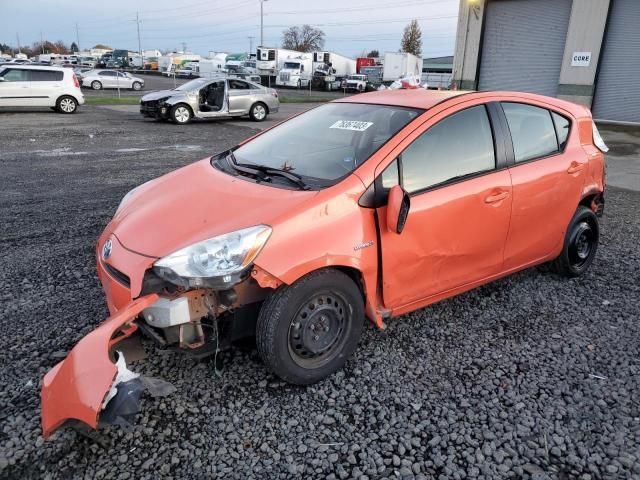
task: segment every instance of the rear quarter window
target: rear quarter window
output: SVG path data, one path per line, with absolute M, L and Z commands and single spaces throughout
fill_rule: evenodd
M 570 129 L 570 121 L 562 115 L 552 112 L 552 116 L 557 136 L 559 147 L 560 150 L 564 150 L 567 142 Z
M 516 163 L 530 160 L 547 156 L 558 152 L 558 145 L 556 133 L 550 112 L 546 109 L 527 104 L 503 102 L 502 107 L 506 117 L 512 139 Z
M 32 70 L 30 77 L 31 81 L 63 81 L 64 73 L 60 71 L 50 70 Z

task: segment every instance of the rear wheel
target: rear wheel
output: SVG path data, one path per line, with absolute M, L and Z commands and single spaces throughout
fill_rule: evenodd
M 263 305 L 258 316 L 256 331 L 256 341 L 258 352 L 268 368 L 285 381 L 296 384 L 309 384 L 317 382 L 341 368 L 357 347 L 363 325 L 364 315 L 363 299 L 359 288 L 347 275 L 337 270 L 328 269 L 310 273 L 291 285 L 279 288 Z
M 177 124 L 186 124 L 190 122 L 192 117 L 191 111 L 189 107 L 183 104 L 180 104 L 173 107 L 170 112 L 170 116 L 173 121 Z
M 66 114 L 71 114 L 75 112 L 77 108 L 77 102 L 74 97 L 68 96 L 63 96 L 58 99 L 56 104 L 56 108 L 58 112 Z
M 560 274 L 569 277 L 576 277 L 582 275 L 589 267 L 595 257 L 599 241 L 599 227 L 598 220 L 593 211 L 586 207 L 580 206 L 576 212 L 568 227 L 562 251 L 560 255 L 554 260 L 552 265 L 554 270 Z
M 251 106 L 250 113 L 250 118 L 254 121 L 259 122 L 264 120 L 267 116 L 267 108 L 265 104 L 260 102 L 258 102 Z
M 96 80 L 96 81 L 91 82 L 91 88 L 94 90 L 100 90 L 102 89 L 102 85 L 101 82 Z
M 143 85 L 139 82 L 133 82 L 132 87 L 133 90 L 137 91 L 141 90 L 142 86 Z

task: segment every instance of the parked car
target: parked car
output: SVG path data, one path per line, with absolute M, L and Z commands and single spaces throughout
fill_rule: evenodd
M 82 80 L 84 75 L 88 73 L 93 71 L 93 69 L 89 67 L 74 67 L 73 70 L 76 75 L 76 76 L 81 83 Z
M 229 77 L 237 78 L 247 80 L 256 84 L 260 84 L 262 78 L 253 70 L 249 69 L 242 66 L 230 65 L 226 65 L 225 69 Z
M 359 92 L 363 92 L 366 90 L 367 82 L 367 76 L 363 74 L 353 74 L 347 76 L 342 83 L 341 88 L 348 90 L 354 90 Z
M 199 72 L 197 67 L 195 66 L 187 66 L 177 71 L 176 72 L 176 77 L 189 78 L 194 78 L 199 76 Z
M 587 108 L 558 99 L 523 93 L 465 93 L 416 89 L 374 92 L 341 99 L 302 113 L 228 150 L 141 185 L 126 194 L 96 245 L 97 269 L 112 316 L 81 340 L 44 378 L 42 390 L 42 418 L 45 438 L 67 419 L 80 420 L 95 428 L 105 405 L 111 416 L 117 418 L 118 398 L 127 397 L 135 385 L 114 378 L 130 377 L 117 343 L 138 331 L 162 344 L 195 354 L 214 353 L 242 335 L 255 335 L 258 353 L 268 368 L 287 382 L 311 385 L 341 368 L 357 347 L 365 317 L 381 330 L 390 319 L 535 265 L 551 261 L 558 273 L 571 278 L 584 274 L 594 260 L 599 240 L 598 216 L 604 206 L 604 145 Z
M 82 79 L 82 86 L 91 88 L 94 90 L 98 90 L 110 88 L 118 88 L 125 89 L 140 90 L 144 88 L 144 80 L 138 77 L 133 76 L 127 72 L 122 72 L 114 70 L 94 70 L 85 74 Z
M 143 96 L 140 102 L 140 111 L 143 116 L 159 119 L 169 119 L 178 124 L 186 124 L 194 118 L 204 119 L 226 117 L 235 117 L 248 116 L 255 121 L 262 121 L 267 118 L 267 114 L 277 112 L 279 108 L 278 94 L 275 90 L 247 81 L 233 78 L 217 77 L 211 79 L 203 78 L 192 80 L 172 90 L 166 90 L 150 93 Z
M 74 113 L 80 105 L 84 104 L 84 97 L 81 91 L 77 77 L 72 70 L 54 66 L 23 65 L 11 64 L 0 65 L 0 106 L 39 107 L 48 107 L 61 113 Z

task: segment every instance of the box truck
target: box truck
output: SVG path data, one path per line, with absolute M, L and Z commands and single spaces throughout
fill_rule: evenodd
M 382 82 L 394 81 L 405 75 L 413 74 L 418 78 L 420 78 L 422 70 L 422 58 L 416 56 L 405 52 L 386 52 L 384 56 L 383 75 Z

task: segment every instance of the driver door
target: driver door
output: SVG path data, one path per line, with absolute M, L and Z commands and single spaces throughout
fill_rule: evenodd
M 469 285 L 499 273 L 503 265 L 503 255 L 511 216 L 512 190 L 508 169 L 496 167 L 502 165 L 502 150 L 497 156 L 487 109 L 483 104 L 444 114 L 436 123 L 419 129 L 408 137 L 394 154 L 397 158 L 379 173 L 375 189 L 383 193 L 398 183 L 410 194 L 410 207 L 404 230 L 400 234 L 389 231 L 386 225 L 386 206 L 379 208 L 383 277 L 383 296 L 386 309 L 407 311 L 424 303 L 427 298 Z

